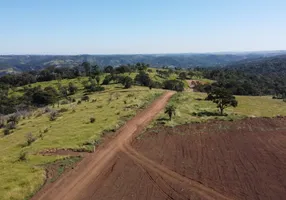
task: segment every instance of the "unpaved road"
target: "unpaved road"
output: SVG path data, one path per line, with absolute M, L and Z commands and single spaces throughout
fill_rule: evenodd
M 170 98 L 175 92 L 168 91 L 156 100 L 147 108 L 138 114 L 117 131 L 117 137 L 111 141 L 107 143 L 104 147 L 98 149 L 95 153 L 88 155 L 77 165 L 75 169 L 66 173 L 55 182 L 47 185 L 34 196 L 31 200 L 73 200 L 92 199 L 92 195 L 93 191 L 88 190 L 94 183 L 104 170 L 106 168 L 113 164 L 113 160 L 118 152 L 121 151 L 124 144 L 128 144 L 132 139 L 135 133 L 142 131 L 152 120 L 165 106 Z

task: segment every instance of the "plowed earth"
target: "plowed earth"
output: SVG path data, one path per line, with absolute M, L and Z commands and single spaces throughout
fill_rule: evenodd
M 132 141 L 134 134 L 138 134 L 165 105 L 172 93 L 166 93 L 148 108 L 139 114 L 119 130 L 117 137 L 101 147 L 93 154 L 86 155 L 76 168 L 63 175 L 59 180 L 40 191 L 33 199 L 62 200 L 90 200 L 125 199 L 129 200 L 158 199 L 205 199 L 209 200 L 216 199 L 220 200 L 243 199 L 285 199 L 286 195 L 286 118 L 267 119 L 265 118 L 249 119 L 233 122 L 216 121 L 208 123 L 183 125 L 175 127 L 155 127 L 140 135 Z

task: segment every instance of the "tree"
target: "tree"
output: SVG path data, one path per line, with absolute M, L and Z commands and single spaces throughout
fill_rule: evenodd
M 133 83 L 133 79 L 131 78 L 132 77 L 126 76 L 123 81 L 124 88 L 128 89 L 129 87 L 130 89 Z
M 172 116 L 176 114 L 176 109 L 174 105 L 170 105 L 165 108 L 165 113 L 168 114 L 170 120 L 172 120 Z
M 114 72 L 114 68 L 111 66 L 107 66 L 104 68 L 104 72 L 107 73 L 113 73 Z
M 112 80 L 112 75 L 106 75 L 102 83 L 102 85 L 108 85 Z
M 212 101 L 217 104 L 217 108 L 219 109 L 220 113 L 220 115 L 223 115 L 223 112 L 225 108 L 232 106 L 232 107 L 236 107 L 238 104 L 237 100 L 235 98 L 229 91 L 224 88 L 217 88 L 215 89 L 209 93 L 206 99 Z
M 179 74 L 179 78 L 182 80 L 188 79 L 187 78 L 187 73 L 186 72 L 182 72 Z
M 91 67 L 89 62 L 83 62 L 82 65 L 84 68 L 86 76 L 90 76 Z
M 182 81 L 176 80 L 168 80 L 164 82 L 164 89 L 173 90 L 180 92 L 182 92 L 184 89 L 184 83 Z
M 135 80 L 135 81 L 141 85 L 145 86 L 149 86 L 151 83 L 151 79 L 147 73 L 143 71 L 140 71 L 139 74 L 136 75 Z
M 75 94 L 78 89 L 76 86 L 77 85 L 75 85 L 71 82 L 69 82 L 68 87 L 69 95 L 71 95 Z
M 93 66 L 92 67 L 92 76 L 95 77 L 99 75 L 100 75 L 101 71 L 99 66 L 96 64 Z

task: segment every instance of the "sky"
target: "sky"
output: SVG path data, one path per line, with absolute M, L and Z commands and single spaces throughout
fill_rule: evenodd
M 273 50 L 286 50 L 286 0 L 280 0 L 147 0 L 14 0 L 0 0 L 0 54 L 59 54 L 63 55 L 88 54 L 141 54 L 164 53 L 194 53 Z

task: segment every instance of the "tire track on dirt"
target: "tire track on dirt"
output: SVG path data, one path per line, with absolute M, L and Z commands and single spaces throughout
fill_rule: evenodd
M 135 150 L 129 145 L 125 143 L 123 144 L 122 142 L 121 147 L 122 151 L 128 155 L 131 158 L 146 168 L 155 172 L 161 176 L 164 177 L 169 180 L 176 183 L 182 184 L 192 191 L 196 193 L 200 196 L 208 200 L 216 200 L 214 199 L 223 200 L 234 200 L 216 191 L 211 188 L 207 187 L 202 184 L 198 182 L 185 177 L 171 170 L 170 170 L 162 165 L 158 164 L 139 153 Z

